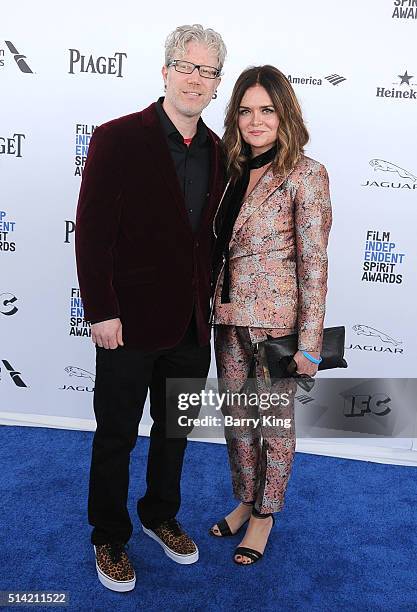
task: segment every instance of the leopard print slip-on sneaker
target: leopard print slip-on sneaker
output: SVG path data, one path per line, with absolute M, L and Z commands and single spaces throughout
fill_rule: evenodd
M 124 544 L 114 543 L 116 544 L 107 543 L 109 544 L 95 545 L 94 548 L 96 559 L 96 568 L 100 582 L 108 589 L 119 592 L 126 592 L 132 590 L 135 586 L 136 578 L 135 571 L 126 552 Z
M 198 549 L 195 543 L 184 531 L 176 519 L 172 518 L 164 522 L 156 528 L 150 529 L 143 526 L 143 531 L 150 537 L 159 543 L 168 557 L 174 561 L 181 564 L 191 564 L 198 561 L 199 555 Z

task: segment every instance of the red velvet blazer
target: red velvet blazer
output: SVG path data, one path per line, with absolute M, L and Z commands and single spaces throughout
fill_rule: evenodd
M 208 129 L 211 146 L 211 169 L 209 194 L 198 232 L 193 234 L 175 168 L 155 108 L 155 103 L 144 110 L 106 123 L 96 129 L 91 140 L 81 186 L 76 219 L 76 256 L 79 282 L 86 320 L 95 321 L 120 317 L 123 327 L 123 339 L 126 347 L 153 350 L 171 347 L 180 341 L 187 328 L 195 305 L 200 344 L 208 344 L 210 336 L 208 321 L 209 309 L 212 247 L 213 243 L 212 222 L 224 185 L 220 139 Z

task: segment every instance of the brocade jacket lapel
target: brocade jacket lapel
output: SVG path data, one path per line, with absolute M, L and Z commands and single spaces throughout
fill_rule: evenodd
M 291 171 L 284 175 L 275 175 L 270 167 L 263 176 L 259 180 L 249 195 L 244 201 L 240 210 L 233 229 L 230 245 L 236 240 L 236 236 L 238 232 L 244 224 L 262 205 L 269 196 L 282 185 L 292 171 Z

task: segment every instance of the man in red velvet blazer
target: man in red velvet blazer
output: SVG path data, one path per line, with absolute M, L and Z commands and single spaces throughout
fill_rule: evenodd
M 178 27 L 167 39 L 165 64 L 162 70 L 166 96 L 142 111 L 109 122 L 96 129 L 92 137 L 80 192 L 76 226 L 76 250 L 79 281 L 86 319 L 92 323 L 92 338 L 96 346 L 96 377 L 94 408 L 97 424 L 93 445 L 88 507 L 99 580 L 109 589 L 127 592 L 135 587 L 135 572 L 124 548 L 133 531 L 127 507 L 130 451 L 134 448 L 144 403 L 149 389 L 152 420 L 147 471 L 147 490 L 136 506 L 145 533 L 158 542 L 169 557 L 180 564 L 192 563 L 198 560 L 198 548 L 175 519 L 180 506 L 180 479 L 187 436 L 172 438 L 167 433 L 167 412 L 172 416 L 178 409 L 176 398 L 166 398 L 165 383 L 167 378 L 206 379 L 210 358 L 209 330 L 210 268 L 212 245 L 212 221 L 223 189 L 224 177 L 219 139 L 200 119 L 201 112 L 216 95 L 226 51 L 220 35 L 199 25 Z

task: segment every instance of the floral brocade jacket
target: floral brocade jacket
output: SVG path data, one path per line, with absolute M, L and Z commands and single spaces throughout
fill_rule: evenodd
M 214 314 L 213 322 L 217 324 L 293 330 L 298 332 L 298 349 L 310 351 L 320 351 L 321 347 L 327 288 L 327 247 L 332 218 L 328 175 L 324 166 L 311 158 L 302 156 L 287 176 L 275 176 L 271 168 L 267 169 L 243 203 L 235 223 L 229 247 L 230 259 L 230 303 L 221 304 L 221 295 L 224 267 L 220 271 L 216 281 L 213 300 Z

